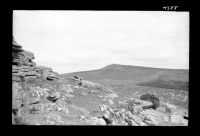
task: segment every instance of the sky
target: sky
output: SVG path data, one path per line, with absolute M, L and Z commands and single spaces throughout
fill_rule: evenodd
M 180 69 L 189 69 L 189 12 L 156 11 L 66 11 L 53 11 L 49 10 L 45 11 L 41 10 L 36 11 L 30 10 L 13 10 L 13 36 L 18 44 L 22 45 L 23 49 L 33 52 L 35 57 L 34 61 L 39 65 L 47 66 L 53 68 L 53 70 L 59 73 L 67 73 L 79 71 L 84 71 L 98 69 L 110 64 L 117 64 L 163 68 Z

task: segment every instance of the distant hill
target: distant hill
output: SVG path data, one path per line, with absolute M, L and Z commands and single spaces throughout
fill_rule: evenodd
M 65 78 L 76 75 L 82 77 L 87 80 L 108 81 L 120 81 L 132 83 L 136 85 L 163 88 L 173 89 L 188 90 L 189 74 L 189 70 L 181 69 L 172 69 L 156 68 L 148 67 L 136 66 L 126 65 L 112 64 L 107 66 L 100 69 L 88 71 L 75 72 L 71 73 L 62 74 L 61 76 Z

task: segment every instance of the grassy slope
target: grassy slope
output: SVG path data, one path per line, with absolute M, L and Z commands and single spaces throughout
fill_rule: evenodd
M 122 65 L 112 64 L 114 65 L 109 65 L 101 69 L 89 71 L 77 72 L 65 74 L 61 75 L 64 77 L 68 77 L 71 76 L 76 75 L 80 76 L 87 80 L 96 81 L 106 84 L 119 84 L 123 85 L 132 84 L 141 86 L 145 86 L 162 88 L 173 89 L 188 90 L 189 71 L 188 70 L 178 69 L 168 69 L 156 68 L 144 67 L 134 66 Z

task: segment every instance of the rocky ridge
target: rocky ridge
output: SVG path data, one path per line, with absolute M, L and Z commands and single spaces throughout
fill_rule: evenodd
M 162 102 L 157 96 L 150 94 L 144 94 L 137 98 L 131 98 L 127 100 L 119 101 L 118 98 L 120 97 L 116 92 L 101 84 L 85 80 L 82 78 L 77 76 L 71 77 L 67 80 L 62 79 L 59 75 L 50 68 L 42 66 L 37 66 L 35 62 L 33 62 L 34 57 L 33 53 L 24 50 L 21 45 L 17 44 L 13 37 L 12 54 L 13 59 L 12 68 L 13 81 L 12 86 L 12 124 L 29 125 L 114 125 L 147 126 L 169 126 L 171 125 L 188 126 L 188 115 L 187 110 L 181 108 L 170 103 Z M 89 107 L 94 104 L 93 108 Z

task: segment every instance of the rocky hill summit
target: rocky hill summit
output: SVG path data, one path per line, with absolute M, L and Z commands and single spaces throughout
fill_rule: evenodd
M 12 67 L 12 124 L 15 125 L 114 125 L 147 126 L 170 126 L 174 125 L 183 126 L 188 126 L 188 111 L 176 105 L 162 101 L 162 99 L 153 94 L 148 94 L 134 95 L 128 94 L 129 98 L 122 98 L 117 92 L 102 84 L 86 80 L 78 76 L 73 76 L 66 79 L 62 78 L 59 74 L 55 72 L 50 68 L 43 66 L 37 66 L 35 62 L 33 62 L 34 54 L 28 51 L 25 51 L 13 38 L 12 53 L 13 60 Z

